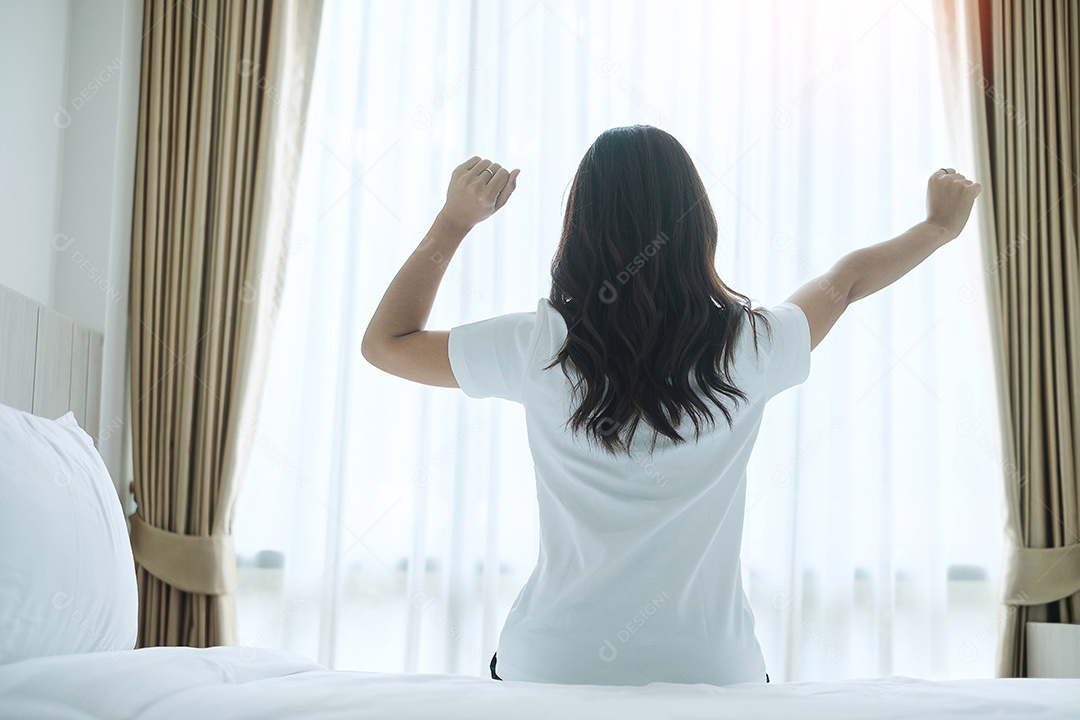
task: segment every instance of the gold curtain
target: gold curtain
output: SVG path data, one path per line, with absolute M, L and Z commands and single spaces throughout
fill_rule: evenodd
M 186 645 L 200 647 L 237 643 L 235 611 L 236 560 L 230 533 L 234 503 L 250 446 L 283 267 L 322 8 L 322 0 L 238 0 L 234 2 L 147 0 L 144 9 L 140 102 L 132 242 L 131 301 L 132 430 L 136 513 L 131 518 L 140 599 L 139 646 Z
M 997 656 L 998 677 L 1027 677 L 1026 626 L 1028 621 L 1080 624 L 1080 492 L 1076 454 L 1080 445 L 1080 270 L 1078 239 L 1080 208 L 1080 7 L 1075 0 L 936 0 L 935 13 L 947 106 L 954 131 L 973 140 L 974 176 L 985 188 L 977 204 L 982 231 L 983 271 L 991 319 L 999 392 L 1005 488 L 1005 550 Z

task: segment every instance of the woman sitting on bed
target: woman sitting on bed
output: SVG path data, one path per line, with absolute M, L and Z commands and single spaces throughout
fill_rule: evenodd
M 568 198 L 561 241 L 553 262 L 551 293 L 531 312 L 513 313 L 441 331 L 424 330 L 445 267 L 469 230 L 505 205 L 517 186 L 518 173 L 476 156 L 454 169 L 444 208 L 386 292 L 364 336 L 363 353 L 370 363 L 392 374 L 429 385 L 460 388 L 472 398 L 499 397 L 524 404 L 536 478 L 541 548 L 535 569 L 509 612 L 491 666 L 492 678 L 541 682 L 639 685 L 655 681 L 724 684 L 768 681 L 752 612 L 741 585 L 740 554 L 748 461 L 768 399 L 808 378 L 811 354 L 850 303 L 890 285 L 959 234 L 982 187 L 947 168 L 930 175 L 926 219 L 894 239 L 844 254 L 830 269 L 772 308 L 751 307 L 748 297 L 728 287 L 713 267 L 719 229 L 706 190 L 688 154 L 673 136 L 652 126 L 609 129 L 598 137 L 579 164 Z

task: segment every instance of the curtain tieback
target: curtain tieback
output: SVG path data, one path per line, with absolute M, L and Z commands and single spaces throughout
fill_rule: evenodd
M 178 534 L 150 525 L 136 513 L 130 516 L 132 553 L 136 562 L 153 575 L 169 585 L 186 592 L 210 595 L 223 595 L 234 591 L 237 586 L 236 555 L 232 535 L 200 536 Z
M 1003 594 L 1005 605 L 1039 605 L 1057 601 L 1080 591 L 1080 542 L 1060 547 L 1048 548 L 1032 548 L 1012 546 L 1007 549 L 1003 583 Z

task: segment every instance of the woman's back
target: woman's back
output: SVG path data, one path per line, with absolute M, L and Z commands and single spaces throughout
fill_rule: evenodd
M 748 399 L 730 406 L 733 423 L 717 422 L 680 445 L 660 436 L 651 452 L 648 432 L 635 436 L 630 456 L 608 452 L 566 426 L 575 403 L 570 380 L 556 367 L 544 369 L 566 340 L 567 324 L 546 298 L 533 313 L 515 313 L 452 329 L 449 341 L 449 360 L 462 389 L 472 397 L 501 397 L 523 403 L 535 469 L 540 520 L 540 551 L 537 566 L 510 611 L 498 645 L 498 673 L 503 679 L 595 684 L 641 684 L 658 681 L 724 684 L 765 680 L 764 663 L 754 633 L 754 619 L 742 589 L 739 560 L 745 493 L 745 470 L 767 400 L 780 391 L 803 381 L 809 373 L 810 343 L 807 322 L 799 307 L 786 303 L 768 310 L 771 332 L 759 323 L 756 353 L 748 321 L 739 331 L 730 377 Z

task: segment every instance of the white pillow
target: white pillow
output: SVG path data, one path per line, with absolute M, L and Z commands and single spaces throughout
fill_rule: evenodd
M 90 437 L 78 426 L 72 413 L 51 421 L 0 404 L 0 664 L 41 656 L 132 649 L 137 639 L 138 603 L 134 564 L 123 509 L 108 472 Z

